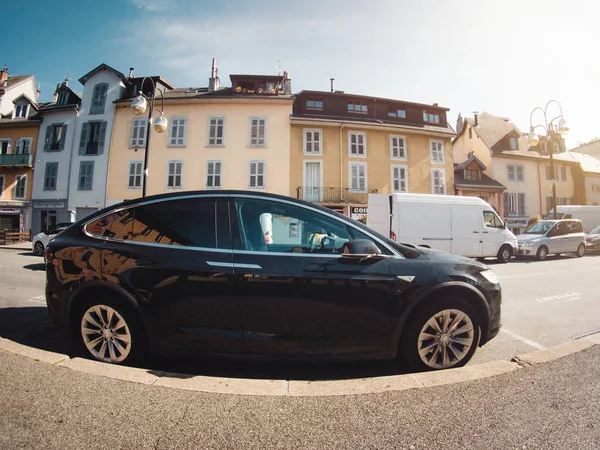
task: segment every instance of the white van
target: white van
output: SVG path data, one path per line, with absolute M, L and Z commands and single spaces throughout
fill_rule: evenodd
M 490 205 L 481 199 L 476 197 L 423 194 L 397 194 L 369 194 L 367 225 L 377 231 L 401 243 L 406 243 L 476 258 L 495 257 L 502 262 L 508 262 L 517 250 L 517 238 L 506 226 Z
M 587 232 L 600 224 L 600 206 L 592 205 L 557 205 L 557 215 L 556 219 L 577 219 L 582 222 L 584 231 Z M 552 209 L 546 217 L 548 219 L 555 219 Z

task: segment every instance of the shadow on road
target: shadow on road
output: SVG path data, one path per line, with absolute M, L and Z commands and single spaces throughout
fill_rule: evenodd
M 30 264 L 23 266 L 24 269 L 28 269 L 34 271 L 44 271 L 45 269 L 45 265 L 42 261 L 42 263 Z
M 195 375 L 255 379 L 304 380 L 319 380 L 354 379 L 403 374 L 409 372 L 406 364 L 396 361 L 371 361 L 340 363 L 288 363 L 278 362 L 260 363 L 245 361 L 229 361 L 196 357 L 177 357 L 169 358 L 158 356 L 151 356 L 144 363 L 136 366 L 146 370 L 150 373 L 169 372 L 162 375 L 177 378 L 187 378 Z M 84 357 L 83 353 L 73 341 L 67 331 L 56 327 L 52 321 L 45 305 L 34 307 L 18 307 L 0 308 L 0 336 L 18 343 L 43 350 L 66 354 L 71 357 Z

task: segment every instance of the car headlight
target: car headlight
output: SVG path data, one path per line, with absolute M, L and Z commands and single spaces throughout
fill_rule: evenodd
M 499 280 L 495 272 L 489 269 L 487 270 L 481 271 L 480 274 L 481 275 L 491 283 L 495 284 L 499 284 Z

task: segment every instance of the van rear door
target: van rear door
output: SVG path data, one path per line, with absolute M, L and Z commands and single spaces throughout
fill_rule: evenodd
M 452 207 L 452 253 L 470 257 L 478 257 L 482 256 L 482 233 L 483 219 L 480 207 L 476 205 L 458 205 L 454 204 Z

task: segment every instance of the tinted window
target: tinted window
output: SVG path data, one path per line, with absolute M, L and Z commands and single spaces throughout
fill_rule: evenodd
M 266 200 L 250 199 L 237 199 L 236 206 L 241 235 L 245 250 L 272 252 L 308 253 L 340 253 L 344 243 L 353 238 L 371 239 L 361 232 L 350 228 L 342 222 L 315 211 L 284 203 Z
M 191 246 L 209 248 L 217 248 L 216 218 L 216 202 L 214 198 L 177 200 L 157 202 L 139 206 L 135 208 L 131 234 L 131 239 L 137 242 L 155 243 L 169 245 Z

